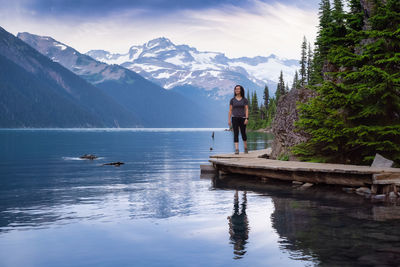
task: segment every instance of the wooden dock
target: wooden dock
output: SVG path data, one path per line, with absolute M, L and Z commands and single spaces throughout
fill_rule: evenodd
M 268 179 L 277 179 L 282 180 L 316 184 L 325 184 L 349 186 L 368 186 L 375 187 L 375 192 L 378 185 L 389 185 L 394 186 L 394 191 L 397 191 L 396 187 L 400 186 L 400 168 L 379 168 L 366 166 L 338 164 L 316 163 L 293 161 L 285 161 L 268 159 L 268 150 L 258 150 L 252 151 L 247 154 L 223 154 L 210 156 L 209 161 L 217 172 L 219 176 L 230 173 L 248 175 L 260 177 Z

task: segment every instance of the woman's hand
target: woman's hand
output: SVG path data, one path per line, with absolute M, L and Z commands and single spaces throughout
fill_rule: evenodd
M 245 119 L 244 124 L 245 125 L 249 124 L 248 123 L 248 119 Z

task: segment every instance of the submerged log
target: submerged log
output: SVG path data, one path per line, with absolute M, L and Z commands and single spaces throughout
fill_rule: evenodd
M 101 165 L 103 166 L 108 165 L 112 165 L 116 167 L 119 167 L 121 165 L 126 164 L 122 162 L 112 162 L 110 163 L 105 163 Z

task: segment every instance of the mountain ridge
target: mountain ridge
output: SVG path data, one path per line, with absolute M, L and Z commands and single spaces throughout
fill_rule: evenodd
M 44 56 L 27 44 L 4 29 L 0 27 L 0 54 L 2 58 L 0 87 L 2 95 L 2 108 L 8 115 L 0 121 L 1 128 L 10 126 L 9 117 L 20 123 L 11 125 L 18 127 L 134 127 L 141 124 L 134 115 L 108 97 L 100 90 L 62 66 Z M 27 99 L 27 95 L 32 96 Z M 29 106 L 30 110 L 25 109 Z

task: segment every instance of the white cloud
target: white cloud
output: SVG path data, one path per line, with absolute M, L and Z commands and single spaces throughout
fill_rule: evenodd
M 317 29 L 318 19 L 317 10 L 304 10 L 297 7 L 278 3 L 270 4 L 255 0 L 252 7 L 247 9 L 231 6 L 216 9 L 196 10 L 183 10 L 155 17 L 143 16 L 141 10 L 129 10 L 104 17 L 92 19 L 68 17 L 56 18 L 42 18 L 38 19 L 33 15 L 29 16 L 29 11 L 19 12 L 20 16 L 6 13 L 4 9 L 0 14 L 5 19 L 2 26 L 7 30 L 15 34 L 19 32 L 26 31 L 36 34 L 50 36 L 75 48 L 81 52 L 85 52 L 92 49 L 102 49 L 114 52 L 126 52 L 131 45 L 144 43 L 151 39 L 163 36 L 169 38 L 176 44 L 188 44 L 204 51 L 213 51 L 226 53 L 228 57 L 255 56 L 259 55 L 266 56 L 272 53 L 285 58 L 299 58 L 302 39 L 304 35 L 313 44 Z

